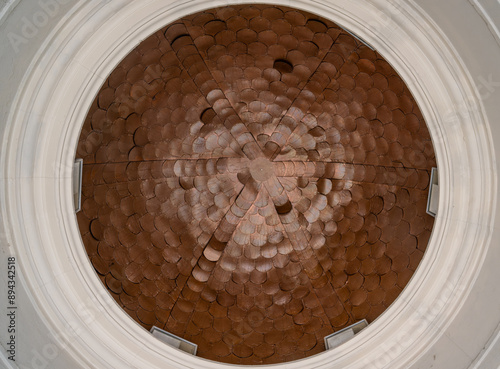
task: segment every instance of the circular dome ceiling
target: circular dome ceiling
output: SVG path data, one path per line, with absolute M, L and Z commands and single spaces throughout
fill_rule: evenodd
M 361 320 L 374 321 L 396 298 L 411 278 L 424 253 L 434 220 L 425 213 L 430 170 L 436 164 L 431 140 L 422 116 L 408 88 L 391 66 L 377 53 L 328 20 L 296 9 L 264 5 L 246 5 L 218 8 L 191 15 L 169 25 L 142 42 L 112 72 L 93 103 L 83 127 L 76 156 L 84 159 L 82 209 L 77 215 L 83 241 L 95 270 L 113 297 L 131 317 L 147 329 L 155 325 L 197 344 L 200 357 L 235 364 L 270 364 L 303 358 L 324 351 L 323 337 Z

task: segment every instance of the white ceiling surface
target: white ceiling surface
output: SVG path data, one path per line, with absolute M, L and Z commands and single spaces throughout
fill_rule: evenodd
M 37 274 L 37 239 L 29 232 L 19 232 L 18 226 L 10 226 L 8 214 L 14 214 L 13 203 L 2 195 L 0 234 L 0 317 L 0 368 L 50 368 L 54 369 L 79 368 L 109 368 L 120 367 L 119 360 L 111 355 L 99 364 L 76 353 L 74 347 L 83 347 L 83 341 L 94 338 L 75 321 L 75 326 L 62 325 L 55 321 L 55 310 L 62 316 L 71 314 L 63 300 L 57 302 L 45 301 L 42 295 L 50 295 L 53 289 L 59 288 L 53 280 L 32 280 Z M 382 368 L 421 369 L 433 368 L 446 369 L 500 369 L 500 268 L 498 264 L 500 256 L 498 220 L 491 225 L 481 221 L 476 227 L 478 233 L 484 231 L 491 237 L 489 245 L 477 247 L 485 252 L 477 262 L 479 271 L 471 277 L 471 290 L 450 292 L 465 295 L 460 304 L 453 305 L 454 311 L 447 313 L 450 318 L 449 325 L 441 324 L 425 331 L 435 341 L 429 346 L 419 349 L 412 362 L 401 367 L 399 358 L 403 345 L 389 345 L 383 341 L 379 342 L 381 349 L 386 351 L 386 356 L 366 363 L 365 367 Z M 29 70 L 39 51 L 51 47 L 44 44 L 49 38 L 53 27 L 84 3 L 97 3 L 97 1 L 57 0 L 22 0 L 13 8 L 0 10 L 5 16 L 0 22 L 0 115 L 0 151 L 1 163 L 17 167 L 18 177 L 10 178 L 5 167 L 0 167 L 0 191 L 4 192 L 14 183 L 22 186 L 60 186 L 58 181 L 47 181 L 43 172 L 31 167 L 34 163 L 21 156 L 10 162 L 10 148 L 17 144 L 4 135 L 7 130 L 15 131 L 15 127 L 8 126 L 14 114 L 22 114 L 24 106 L 17 106 L 15 113 L 11 108 L 18 98 L 19 87 L 25 84 L 27 74 L 36 75 L 37 70 Z M 482 121 L 481 132 L 489 132 L 494 142 L 491 152 L 495 152 L 495 168 L 488 168 L 496 184 L 500 137 L 500 36 L 494 33 L 500 29 L 500 2 L 496 0 L 415 0 L 423 13 L 434 24 L 426 25 L 449 40 L 448 51 L 457 55 L 463 64 L 461 72 L 470 78 L 462 83 L 474 83 L 479 99 L 479 110 L 488 118 Z M 16 362 L 6 360 L 7 326 L 7 275 L 6 270 L 7 258 L 13 254 L 18 258 L 16 340 Z M 72 268 L 63 265 L 58 272 L 58 285 L 77 281 Z M 471 106 L 460 103 L 449 113 L 460 118 L 477 112 L 470 112 Z M 183 355 L 171 355 L 176 359 L 163 367 L 197 367 L 181 363 Z M 488 196 L 493 208 L 488 214 L 494 216 L 499 205 L 495 190 Z M 30 112 L 31 129 L 37 130 L 37 108 Z M 87 306 L 81 312 L 80 319 L 90 321 L 88 302 L 81 302 Z M 423 314 L 437 314 L 448 307 L 436 305 L 436 311 L 422 309 Z M 418 312 L 420 306 L 414 300 L 412 305 L 398 315 L 405 315 L 410 308 Z M 31 253 L 24 253 L 18 244 L 31 243 Z M 130 1 L 111 0 L 118 13 L 122 3 L 126 5 Z M 82 39 L 67 40 L 67 45 L 82 45 Z M 130 361 L 130 368 L 142 368 L 138 359 Z M 17 137 L 29 137 L 32 132 L 18 131 Z M 80 67 L 82 75 L 91 73 L 83 63 Z M 38 148 L 34 145 L 22 152 L 26 155 Z M 342 3 L 342 0 L 317 1 L 317 3 Z M 63 226 L 64 220 L 55 217 L 51 221 Z M 472 193 L 464 200 L 474 202 L 476 194 Z M 30 29 L 26 22 L 32 23 L 37 18 L 39 23 Z M 33 199 L 33 209 L 41 205 L 40 201 Z M 454 270 L 443 270 L 452 279 Z M 37 229 L 42 236 L 52 231 Z M 458 173 L 466 181 L 468 172 Z M 23 204 L 23 211 L 29 211 L 29 204 Z M 450 149 L 449 155 L 462 155 Z M 48 14 L 46 23 L 40 12 Z M 15 216 L 24 221 L 23 212 Z M 461 138 L 464 142 L 470 138 L 464 134 Z M 283 368 L 297 367 L 287 363 Z M 59 200 L 55 196 L 44 201 Z M 450 117 L 449 124 L 453 125 L 455 120 Z M 395 38 L 399 30 L 393 28 Z M 46 126 L 48 122 L 40 122 L 40 126 Z M 67 60 L 72 65 L 79 61 Z M 393 0 L 396 5 L 405 2 Z M 0 6 L 10 2 L 2 0 Z M 307 361 L 300 367 L 308 367 Z M 97 310 L 97 315 L 105 313 Z M 137 347 L 138 351 L 147 348 Z M 57 250 L 51 256 L 57 256 Z
M 495 143 L 496 164 L 500 163 L 500 51 L 500 0 L 441 1 L 417 0 L 418 4 L 427 12 L 446 35 L 462 59 L 476 86 L 490 123 L 489 128 Z M 493 232 L 491 249 L 470 297 L 464 304 L 463 309 L 458 313 L 457 320 L 462 322 L 464 326 L 453 326 L 433 349 L 434 353 L 423 358 L 418 363 L 417 368 L 431 368 L 434 356 L 447 355 L 445 348 L 449 347 L 458 354 L 462 353 L 473 360 L 468 368 L 481 369 L 500 369 L 500 326 L 496 322 L 500 321 L 500 284 L 492 282 L 498 277 L 500 254 L 498 219 Z M 480 333 L 483 329 L 491 331 L 492 335 L 486 343 Z M 443 364 L 433 366 L 436 368 L 452 368 Z M 459 332 L 463 330 L 469 332 L 468 336 Z

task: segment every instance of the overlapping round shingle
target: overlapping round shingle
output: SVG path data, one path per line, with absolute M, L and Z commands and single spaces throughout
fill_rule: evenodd
M 330 21 L 291 8 L 262 5 L 244 5 L 213 9 L 185 17 L 152 35 L 131 52 L 110 75 L 91 107 L 83 126 L 76 155 L 84 159 L 82 206 L 78 219 L 84 245 L 96 272 L 117 302 L 143 327 L 158 326 L 198 344 L 198 356 L 234 364 L 270 364 L 303 358 L 324 351 L 323 337 L 362 319 L 373 320 L 392 303 L 408 282 L 422 259 L 434 220 L 425 213 L 430 168 L 435 165 L 434 151 L 423 117 L 404 82 L 384 59 Z

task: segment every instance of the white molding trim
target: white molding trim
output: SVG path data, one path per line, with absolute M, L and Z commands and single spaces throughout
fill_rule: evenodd
M 21 0 L 2 0 L 0 6 L 0 25 L 2 24 L 5 19 L 18 4 Z
M 1 164 L 7 177 L 6 188 L 0 199 L 9 209 L 3 221 L 10 228 L 9 239 L 15 250 L 33 302 L 51 330 L 63 333 L 70 325 L 79 335 L 65 341 L 65 350 L 84 368 L 188 368 L 207 369 L 239 367 L 204 360 L 165 346 L 132 320 L 107 293 L 91 266 L 82 243 L 73 208 L 71 175 L 79 132 L 89 107 L 105 79 L 123 57 L 145 38 L 167 24 L 187 14 L 221 5 L 256 2 L 245 0 L 192 0 L 106 1 L 90 0 L 79 4 L 68 13 L 39 51 L 15 98 L 7 124 L 8 131 L 4 138 Z M 316 13 L 346 27 L 370 43 L 389 61 L 405 80 L 419 104 L 433 138 L 440 174 L 439 212 L 426 254 L 410 283 L 393 305 L 378 319 L 344 345 L 313 357 L 280 366 L 289 369 L 316 368 L 347 368 L 351 369 L 410 368 L 412 363 L 427 352 L 453 321 L 478 274 L 490 243 L 496 200 L 496 169 L 493 162 L 493 148 L 485 115 L 477 98 L 478 94 L 460 60 L 448 46 L 438 30 L 416 6 L 409 2 L 378 0 L 276 0 L 263 2 L 281 4 Z M 279 367 L 274 365 L 261 365 L 261 369 Z

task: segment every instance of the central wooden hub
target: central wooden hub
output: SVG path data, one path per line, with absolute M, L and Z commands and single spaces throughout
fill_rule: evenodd
M 272 162 L 265 158 L 259 158 L 252 160 L 249 166 L 251 176 L 254 180 L 262 182 L 267 180 L 273 175 L 274 171 Z

